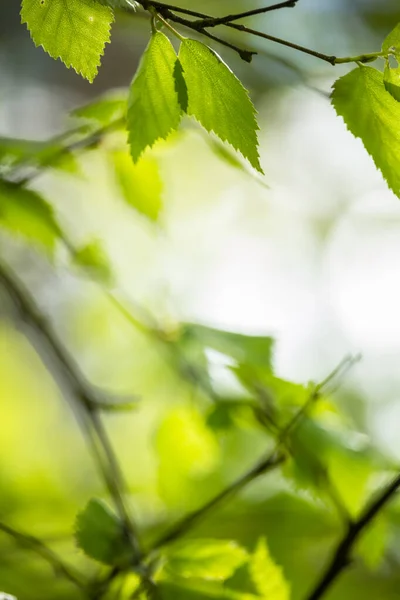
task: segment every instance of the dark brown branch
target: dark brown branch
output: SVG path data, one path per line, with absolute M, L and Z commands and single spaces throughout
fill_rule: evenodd
M 345 568 L 351 564 L 351 556 L 354 546 L 360 535 L 393 497 L 400 488 L 400 474 L 392 482 L 388 484 L 366 508 L 359 518 L 355 521 L 349 524 L 345 536 L 339 543 L 334 553 L 331 561 L 322 577 L 312 591 L 307 597 L 307 600 L 318 600 L 324 596 L 338 578 Z
M 206 26 L 204 22 L 209 23 L 213 23 L 213 27 L 219 23 L 214 23 L 217 19 L 209 15 L 186 10 L 175 6 L 150 0 L 140 0 L 140 3 L 145 10 L 149 10 L 153 8 L 166 19 L 203 34 Z M 337 57 L 324 54 L 291 42 L 247 27 L 243 25 L 231 22 L 227 22 L 223 20 L 220 24 L 254 36 L 260 37 L 318 58 L 333 65 L 336 65 Z M 200 18 L 200 21 L 195 21 L 183 18 L 174 13 L 178 13 L 176 12 L 190 16 L 196 16 Z M 240 56 L 244 51 L 234 47 Z
M 284 8 L 290 8 L 295 7 L 299 0 L 287 0 L 276 4 L 239 13 L 227 15 L 223 17 L 217 18 L 206 18 L 193 23 L 201 29 L 205 27 L 215 27 L 215 26 L 227 24 L 240 19 L 258 15 Z

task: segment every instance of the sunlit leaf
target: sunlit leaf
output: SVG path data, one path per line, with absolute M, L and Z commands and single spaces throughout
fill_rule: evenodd
M 187 581 L 183 580 L 182 582 L 161 581 L 157 588 L 160 596 L 160 600 L 257 600 L 258 596 L 245 593 L 233 592 L 227 589 L 220 583 L 201 580 L 192 580 Z
M 71 112 L 71 116 L 90 121 L 92 121 L 101 126 L 107 126 L 121 119 L 126 116 L 127 106 L 127 94 L 122 91 L 109 93 L 95 100 L 95 101 L 80 107 Z
M 172 505 L 182 506 L 190 501 L 190 491 L 195 489 L 195 484 L 214 470 L 219 458 L 219 448 L 213 433 L 207 426 L 205 420 L 199 412 L 192 408 L 180 407 L 171 410 L 162 422 L 157 433 L 156 446 L 159 462 L 158 480 L 160 493 L 165 501 Z M 193 499 L 197 505 L 205 490 L 198 489 L 196 493 L 198 497 Z
M 96 499 L 92 499 L 81 513 L 78 514 L 76 521 L 76 530 L 75 535 L 78 546 L 90 557 L 104 564 L 118 566 L 125 566 L 133 559 L 132 549 L 123 527 L 120 521 L 101 500 Z
M 265 539 L 261 538 L 259 541 L 255 551 L 250 560 L 249 568 L 252 578 L 261 598 L 265 600 L 290 600 L 290 589 L 289 585 L 285 579 L 282 569 L 274 562 L 271 556 Z
M 400 68 L 394 68 L 386 67 L 384 73 L 384 84 L 387 91 L 392 95 L 395 100 L 400 101 Z
M 179 55 L 188 92 L 188 114 L 193 115 L 203 126 L 208 132 L 213 132 L 223 141 L 227 141 L 247 159 L 255 169 L 262 172 L 259 160 L 258 148 L 256 112 L 247 91 L 225 63 L 210 48 L 198 41 L 186 38 L 181 44 Z
M 127 152 L 119 151 L 112 152 L 112 159 L 115 171 L 117 181 L 127 203 L 149 219 L 156 222 L 162 208 L 162 203 L 163 183 L 161 177 L 157 160 L 151 156 L 142 156 L 136 164 L 134 164 L 131 157 Z
M 228 356 L 240 363 L 247 363 L 261 366 L 265 368 L 271 368 L 272 354 L 274 341 L 271 337 L 265 336 L 254 336 L 235 333 L 195 324 L 189 324 L 185 326 L 184 335 L 194 337 L 205 347 L 210 348 Z
M 47 53 L 55 59 L 60 58 L 67 67 L 71 67 L 91 82 L 96 76 L 105 45 L 110 39 L 110 33 L 111 25 L 114 19 L 112 9 L 101 4 L 95 0 L 22 0 L 21 18 L 23 23 L 26 23 L 32 38 L 36 46 L 42 46 Z
M 6 182 L 0 180 L 0 226 L 5 228 L 29 240 L 44 246 L 48 251 L 52 252 L 58 240 L 62 237 L 60 229 L 56 221 L 52 208 L 40 195 L 33 191 L 24 188 L 18 185 Z
M 128 104 L 128 119 L 129 141 L 132 157 L 135 163 L 147 147 L 152 147 L 158 139 L 166 139 L 171 132 L 177 129 L 181 118 L 181 110 L 175 85 L 174 73 L 177 57 L 174 49 L 168 38 L 161 31 L 153 34 L 149 44 L 143 55 L 139 66 L 130 88 Z
M 224 580 L 229 578 L 240 565 L 247 561 L 248 556 L 246 551 L 234 541 L 199 539 L 186 541 L 172 547 L 166 554 L 167 561 L 166 566 L 167 570 L 179 577 L 186 578 L 197 578 L 209 580 Z
M 107 256 L 99 240 L 95 240 L 78 249 L 74 253 L 72 258 L 74 266 L 75 265 L 89 276 L 107 283 L 112 280 L 112 270 Z
M 366 149 L 373 159 L 377 168 L 381 171 L 390 188 L 400 197 L 400 136 L 398 126 L 400 118 L 400 105 L 385 88 L 382 73 L 374 68 L 363 66 L 355 69 L 335 82 L 332 95 L 332 102 L 338 115 L 342 116 L 349 130 L 357 137 L 361 139 Z
M 382 45 L 382 51 L 386 53 L 391 53 L 396 56 L 400 56 L 400 22 L 388 35 L 385 39 Z
M 355 547 L 355 551 L 356 555 L 361 557 L 365 564 L 372 570 L 376 569 L 380 564 L 383 559 L 389 536 L 389 524 L 387 518 L 382 514 L 381 514 L 373 520 L 362 534 Z

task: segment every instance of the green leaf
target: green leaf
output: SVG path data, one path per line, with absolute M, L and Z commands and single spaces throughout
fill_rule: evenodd
M 171 132 L 177 129 L 181 119 L 181 110 L 175 85 L 174 73 L 177 57 L 174 49 L 168 38 L 162 32 L 156 32 L 152 37 L 148 46 L 143 55 L 137 72 L 131 84 L 128 103 L 128 119 L 129 141 L 131 154 L 135 163 L 147 147 L 152 147 L 158 139 L 166 139 Z
M 76 250 L 72 258 L 74 264 L 87 274 L 98 280 L 108 283 L 112 280 L 112 273 L 111 266 L 99 240 L 95 240 Z
M 331 451 L 326 461 L 329 477 L 347 510 L 352 517 L 357 517 L 366 500 L 369 481 L 374 469 L 374 466 L 369 457 L 360 452 L 344 447 L 340 447 L 338 443 Z
M 396 56 L 400 56 L 400 22 L 389 34 L 385 39 L 382 45 L 382 51 L 386 53 L 390 53 Z
M 204 346 L 215 350 L 232 358 L 239 363 L 247 363 L 270 369 L 272 365 L 273 338 L 266 336 L 254 336 L 234 333 L 205 326 L 194 324 L 189 324 L 185 326 L 183 335 L 187 337 L 193 337 Z
M 66 148 L 59 144 L 51 142 L 50 143 L 34 140 L 7 138 L 0 138 L 0 170 L 6 173 L 8 169 L 13 169 L 17 167 L 51 167 L 64 172 L 74 173 L 79 173 L 79 165 L 73 153 Z
M 157 221 L 162 207 L 162 203 L 163 183 L 160 175 L 158 162 L 151 156 L 142 156 L 136 164 L 134 164 L 131 157 L 127 152 L 119 151 L 114 151 L 112 156 L 116 177 L 124 197 L 128 204 L 152 221 Z
M 248 558 L 247 551 L 233 541 L 219 540 L 203 540 L 191 540 L 172 547 L 166 554 L 167 561 L 166 566 L 167 570 L 178 577 L 185 578 L 198 578 L 208 580 L 223 581 L 229 578 L 239 566 L 246 562 Z
M 77 545 L 90 557 L 104 564 L 122 567 L 127 566 L 133 557 L 132 549 L 126 536 L 122 525 L 120 521 L 100 499 L 91 499 L 83 512 L 77 515 L 76 524 L 76 530 L 75 534 Z
M 40 196 L 35 192 L 21 187 L 16 184 L 6 182 L 0 180 L 0 226 L 20 235 L 43 246 L 49 251 L 53 251 L 57 241 L 62 237 L 61 231 L 55 219 L 52 207 Z
M 111 25 L 114 19 L 112 9 L 101 4 L 95 0 L 22 0 L 22 8 L 21 13 L 22 23 L 26 23 L 32 38 L 36 46 L 42 46 L 49 55 L 56 59 L 60 58 L 68 68 L 72 67 L 76 71 L 91 82 L 97 74 L 100 61 L 106 43 L 110 41 L 110 33 Z
M 250 573 L 261 599 L 270 600 L 290 600 L 290 588 L 284 577 L 282 570 L 273 560 L 269 552 L 266 541 L 263 537 L 259 541 L 255 551 L 250 560 L 249 567 Z
M 187 112 L 198 120 L 208 132 L 213 132 L 223 141 L 227 141 L 247 159 L 255 169 L 262 172 L 259 160 L 258 148 L 256 112 L 247 91 L 225 63 L 207 46 L 198 41 L 186 39 L 181 44 L 179 56 L 183 69 L 188 91 L 188 107 Z
M 212 473 L 218 464 L 220 454 L 218 444 L 214 434 L 207 426 L 203 415 L 194 408 L 182 406 L 175 408 L 168 413 L 161 423 L 157 432 L 156 443 L 156 449 L 159 460 L 158 479 L 159 491 L 163 500 L 171 506 L 180 508 L 184 506 L 186 511 L 190 502 L 197 506 L 207 494 L 207 489 L 199 489 L 199 482 Z
M 400 118 L 400 105 L 385 89 L 382 73 L 373 68 L 364 66 L 355 69 L 335 82 L 332 97 L 332 103 L 338 115 L 342 116 L 348 128 L 355 137 L 359 137 L 393 192 L 400 198 L 400 136 L 398 125 Z
M 400 101 L 400 68 L 391 68 L 387 66 L 384 72 L 384 81 L 385 89 L 392 95 L 395 100 Z
M 387 518 L 382 514 L 378 515 L 363 533 L 361 537 L 355 545 L 355 553 L 362 558 L 367 567 L 373 570 L 379 566 L 383 558 L 388 540 L 389 534 L 389 524 Z
M 161 581 L 157 587 L 161 600 L 257 600 L 258 597 L 251 594 L 232 592 L 224 587 L 221 583 L 199 580 L 191 580 L 187 581 L 183 580 L 182 582 Z
M 107 126 L 116 121 L 120 120 L 126 115 L 127 105 L 127 95 L 123 92 L 113 92 L 105 95 L 95 101 L 80 107 L 71 112 L 71 116 L 74 117 L 87 120 L 92 121 L 101 126 Z

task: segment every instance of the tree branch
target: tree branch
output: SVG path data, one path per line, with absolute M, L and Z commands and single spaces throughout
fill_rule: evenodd
M 80 589 L 85 590 L 87 589 L 87 585 L 84 581 L 82 576 L 65 563 L 63 561 L 57 554 L 45 545 L 42 541 L 35 537 L 30 535 L 27 535 L 4 523 L 0 522 L 0 531 L 1 531 L 14 539 L 17 544 L 34 552 L 40 556 L 49 563 L 56 573 L 61 575 Z
M 257 37 L 288 47 L 297 51 L 317 58 L 334 66 L 340 64 L 355 62 L 369 62 L 381 56 L 385 56 L 383 52 L 378 52 L 349 57 L 338 57 L 334 55 L 329 55 L 295 43 L 245 26 L 232 21 L 271 10 L 292 6 L 296 6 L 298 0 L 292 0 L 292 2 L 282 2 L 278 4 L 267 7 L 219 18 L 187 9 L 184 9 L 173 5 L 151 0 L 138 0 L 142 7 L 149 12 L 152 7 L 161 15 L 165 18 L 208 37 L 211 37 L 206 31 L 206 27 L 214 27 L 221 25 Z M 231 44 L 229 47 L 236 51 L 243 60 L 250 63 L 251 57 L 255 53 L 238 47 Z M 179 16 L 180 13 L 192 17 L 197 17 L 199 20 L 191 20 Z M 218 42 L 227 45 L 221 38 L 212 38 Z
M 47 349 L 51 357 L 55 359 L 59 374 L 66 383 L 78 401 L 75 405 L 76 414 L 79 422 L 87 437 L 96 462 L 122 521 L 127 539 L 131 545 L 138 562 L 141 554 L 134 524 L 125 503 L 124 496 L 126 485 L 112 446 L 105 429 L 98 410 L 97 396 L 84 377 L 75 361 L 66 350 L 50 324 L 41 313 L 28 292 L 15 277 L 4 263 L 0 262 L 0 281 L 9 295 L 22 320 L 29 325 L 41 343 L 37 350 Z
M 265 457 L 260 460 L 248 471 L 241 476 L 230 485 L 201 507 L 184 517 L 176 524 L 159 538 L 152 547 L 151 552 L 175 540 L 183 535 L 211 512 L 215 508 L 220 506 L 224 501 L 243 489 L 244 487 L 269 471 L 281 465 L 284 461 L 286 457 L 282 447 L 285 448 L 287 438 L 298 425 L 312 406 L 318 399 L 323 389 L 328 385 L 340 374 L 351 366 L 355 359 L 350 358 L 346 358 L 320 383 L 314 387 L 308 399 L 305 403 L 295 414 L 285 427 L 281 431 L 278 435 L 274 449 Z
M 326 570 L 322 577 L 310 594 L 307 596 L 307 600 L 318 600 L 323 597 L 345 568 L 351 564 L 351 554 L 355 544 L 360 535 L 393 497 L 400 487 L 400 473 L 394 480 L 387 485 L 366 508 L 359 518 L 355 521 L 349 524 L 344 538 L 340 541 Z
M 233 14 L 218 18 L 207 18 L 199 20 L 193 23 L 201 28 L 206 27 L 215 27 L 215 26 L 227 24 L 240 19 L 258 15 L 284 8 L 290 8 L 295 7 L 299 0 L 286 0 L 286 1 L 265 7 L 251 10 L 239 13 Z

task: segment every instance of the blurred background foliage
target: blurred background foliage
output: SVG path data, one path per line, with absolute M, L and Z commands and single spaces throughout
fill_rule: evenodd
M 120 399 L 135 399 L 133 411 L 108 414 L 107 425 L 129 483 L 131 508 L 147 545 L 176 518 L 199 506 L 253 464 L 273 438 L 257 420 L 248 402 L 267 390 L 288 420 L 284 402 L 301 404 L 308 392 L 286 381 L 319 381 L 347 354 L 361 352 L 363 359 L 313 418 L 303 423 L 291 442 L 298 461 L 262 478 L 191 531 L 190 536 L 235 539 L 252 551 L 262 535 L 291 585 L 293 600 L 302 598 L 323 569 L 333 544 L 343 532 L 337 508 L 326 488 L 326 472 L 335 488 L 341 507 L 357 516 L 367 496 L 400 460 L 399 300 L 400 207 L 357 140 L 352 139 L 331 108 L 327 97 L 333 79 L 346 71 L 256 38 L 247 40 L 259 53 L 250 67 L 224 48 L 216 47 L 253 94 L 260 116 L 261 159 L 266 177 L 260 180 L 222 147 L 212 143 L 191 123 L 152 151 L 134 183 L 124 154 L 115 153 L 117 132 L 71 160 L 68 168 L 52 169 L 34 179 L 31 186 L 52 203 L 65 231 L 76 248 L 95 241 L 109 261 L 104 276 L 112 275 L 111 289 L 126 307 L 155 320 L 171 337 L 167 343 L 133 325 L 97 284 L 71 265 L 61 249 L 53 262 L 30 245 L 2 233 L 0 250 L 25 282 L 92 384 Z M 105 494 L 73 415 L 49 363 L 45 364 L 13 312 L 7 293 L 0 292 L 0 520 L 43 539 L 73 563 L 95 574 L 96 569 L 75 547 L 71 533 L 76 513 L 92 497 Z M 35 47 L 19 21 L 19 2 L 4 0 L 0 6 L 0 136 L 41 141 L 71 125 L 65 114 L 102 93 L 128 86 L 150 34 L 147 18 L 119 15 L 97 79 L 92 86 Z M 256 28 L 330 54 L 349 55 L 377 50 L 384 36 L 400 21 L 400 8 L 397 0 L 300 0 L 297 7 L 253 19 Z M 400 598 L 400 505 L 393 502 L 358 546 L 355 562 L 326 597 L 331 600 Z M 0 533 L 0 589 L 25 600 L 77 598 L 77 592 L 40 559 Z M 193 334 L 193 328 L 179 329 L 179 323 L 199 323 L 241 333 L 274 336 L 273 375 L 244 353 L 240 359 Z M 180 5 L 217 15 L 248 9 L 251 3 L 243 0 L 182 0 Z M 134 211 L 123 195 L 138 198 Z

